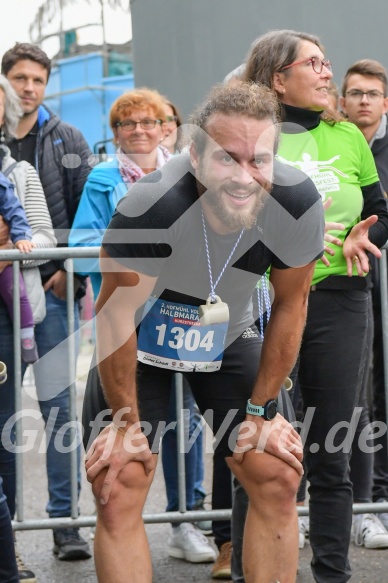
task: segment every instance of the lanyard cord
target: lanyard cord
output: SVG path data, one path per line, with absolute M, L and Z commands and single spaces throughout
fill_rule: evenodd
M 257 295 L 259 318 L 260 330 L 259 330 L 261 338 L 264 339 L 264 313 L 267 312 L 267 324 L 271 314 L 271 303 L 269 294 L 267 274 L 265 272 L 257 285 Z M 263 298 L 264 300 L 264 306 L 263 303 Z
M 215 283 L 213 285 L 213 280 L 209 249 L 205 221 L 203 211 L 201 210 L 202 223 L 206 250 L 207 262 L 208 266 L 209 276 L 211 291 L 210 295 L 213 303 L 216 299 L 215 289 L 219 282 L 234 253 L 241 239 L 245 229 L 242 229 L 234 246 L 230 254 Z

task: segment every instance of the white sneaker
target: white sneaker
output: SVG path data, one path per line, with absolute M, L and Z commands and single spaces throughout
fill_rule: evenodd
M 168 555 L 175 558 L 183 559 L 189 562 L 193 563 L 214 562 L 216 558 L 216 552 L 210 545 L 205 536 L 191 523 L 181 523 L 180 525 L 172 527 L 172 532 L 168 542 Z
M 307 516 L 299 516 L 298 518 L 299 536 L 299 549 L 305 548 L 304 547 L 306 542 L 306 538 L 308 538 L 309 534 L 309 517 Z
M 388 532 L 375 514 L 363 514 L 354 517 L 353 522 L 353 529 L 354 541 L 357 546 L 363 546 L 366 548 L 371 549 L 388 548 Z
M 385 528 L 388 530 L 388 512 L 383 512 L 385 513 L 380 513 L 379 512 L 378 517 Z M 376 501 L 379 503 L 387 503 L 388 501 L 387 499 L 381 498 Z

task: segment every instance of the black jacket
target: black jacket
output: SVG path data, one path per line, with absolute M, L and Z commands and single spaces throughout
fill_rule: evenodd
M 376 139 L 373 143 L 371 149 L 376 164 L 377 170 L 381 184 L 383 188 L 386 199 L 388 196 L 388 121 L 387 123 L 387 129 L 386 133 L 384 137 L 380 139 Z
M 375 162 L 381 185 L 386 199 L 388 198 L 388 120 L 387 123 L 387 130 L 385 135 L 383 138 L 374 140 L 371 149 Z M 373 302 L 374 306 L 381 306 L 380 288 L 379 267 L 379 261 L 372 255 L 369 255 L 372 273 L 373 289 Z

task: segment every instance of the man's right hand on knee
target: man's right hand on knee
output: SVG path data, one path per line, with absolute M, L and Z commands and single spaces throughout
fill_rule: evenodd
M 148 476 L 154 469 L 156 464 L 153 456 L 149 448 L 147 439 L 141 430 L 140 423 L 132 424 L 126 431 L 117 427 L 112 423 L 101 431 L 100 435 L 95 439 L 85 457 L 85 466 L 87 473 L 87 480 L 92 483 L 102 470 L 108 468 L 100 494 L 100 502 L 103 506 L 108 502 L 115 480 L 122 469 L 130 462 L 141 462 L 144 466 L 145 475 Z

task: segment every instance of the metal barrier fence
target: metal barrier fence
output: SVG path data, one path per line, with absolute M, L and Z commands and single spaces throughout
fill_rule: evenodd
M 0 251 L 0 261 L 13 261 L 13 309 L 14 331 L 15 389 L 15 411 L 21 411 L 22 376 L 20 334 L 20 295 L 19 284 L 20 262 L 24 260 L 66 260 L 67 276 L 67 310 L 69 341 L 68 346 L 69 370 L 75 370 L 75 344 L 74 337 L 75 327 L 74 304 L 73 259 L 97 258 L 99 254 L 99 247 L 72 248 L 36 249 L 25 255 L 16 250 Z M 231 518 L 231 509 L 220 510 L 186 511 L 184 435 L 185 430 L 181 412 L 183 408 L 183 394 L 182 375 L 176 372 L 176 402 L 177 414 L 179 511 L 144 514 L 144 523 L 169 523 L 192 522 L 202 520 L 225 520 Z M 13 526 L 14 530 L 28 530 L 51 529 L 70 526 L 85 527 L 95 526 L 96 516 L 78 516 L 77 449 L 71 448 L 71 518 L 24 519 L 23 478 L 23 453 L 16 454 L 17 511 Z M 384 362 L 388 364 L 388 325 L 387 244 L 384 248 L 380 265 L 380 287 L 382 310 L 384 357 Z M 353 505 L 353 514 L 388 512 L 388 503 L 361 503 Z M 74 381 L 69 385 L 70 403 L 70 421 L 76 421 L 76 387 Z M 22 444 L 22 417 L 16 421 L 16 447 Z M 386 418 L 388 420 L 388 365 L 385 369 Z M 306 516 L 310 513 L 308 506 L 297 506 L 299 516 Z M 75 441 L 75 427 L 70 424 L 70 443 Z

